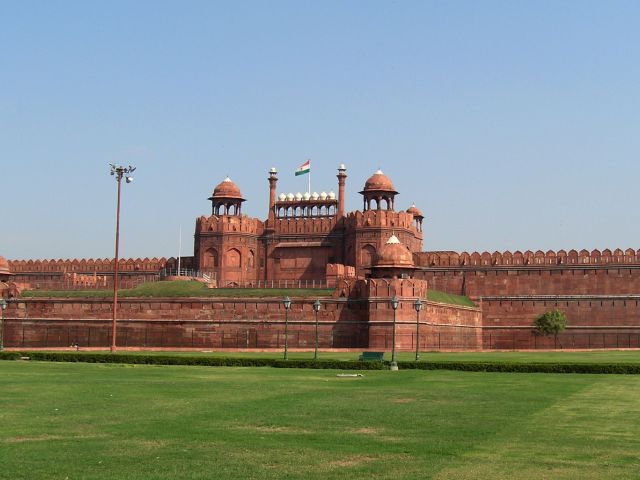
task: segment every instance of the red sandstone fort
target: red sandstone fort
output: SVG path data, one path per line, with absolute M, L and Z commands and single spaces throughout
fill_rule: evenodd
M 196 218 L 194 256 L 180 258 L 180 265 L 215 287 L 239 287 L 238 294 L 227 298 L 159 299 L 123 298 L 118 345 L 205 348 L 263 348 L 281 345 L 283 309 L 279 298 L 243 299 L 240 288 L 333 288 L 333 297 L 324 299 L 321 315 L 321 347 L 385 349 L 390 345 L 390 299 L 395 296 L 401 300 L 397 313 L 399 348 L 413 349 L 417 340 L 424 349 L 554 348 L 551 340 L 537 338 L 531 335 L 532 320 L 541 313 L 556 308 L 566 312 L 569 326 L 560 338 L 561 348 L 640 348 L 640 250 L 473 252 L 423 251 L 423 216 L 415 204 L 404 210 L 397 208 L 395 184 L 381 171 L 374 172 L 362 189 L 363 210 L 345 212 L 346 168 L 340 164 L 337 176 L 337 192 L 277 193 L 277 171 L 272 168 L 268 174 L 269 194 L 268 218 L 263 220 L 242 215 L 243 196 L 239 187 L 227 177 L 215 187 L 211 196 L 211 215 Z M 0 284 L 4 297 L 14 297 L 6 314 L 5 345 L 20 347 L 39 346 L 108 345 L 109 299 L 50 299 L 18 297 L 20 288 L 43 289 L 107 288 L 113 285 L 113 259 L 51 260 L 5 260 L 0 256 Z M 156 280 L 177 268 L 178 259 L 120 259 L 120 286 L 125 287 Z M 314 298 L 295 300 L 291 312 L 294 347 L 310 347 Z M 428 289 L 470 297 L 476 307 L 427 300 L 419 320 L 413 308 L 414 300 L 427 298 Z

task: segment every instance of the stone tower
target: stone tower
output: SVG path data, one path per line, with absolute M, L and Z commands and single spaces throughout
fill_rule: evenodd
M 247 217 L 241 214 L 242 203 L 244 199 L 239 188 L 231 179 L 227 177 L 215 187 L 210 200 L 212 204 L 212 215 L 208 217 L 201 217 L 196 220 L 194 254 L 197 268 L 217 280 L 218 285 L 222 287 L 233 284 L 242 285 L 255 281 L 258 276 L 258 259 L 260 255 L 257 239 L 262 230 L 262 222 L 256 219 Z

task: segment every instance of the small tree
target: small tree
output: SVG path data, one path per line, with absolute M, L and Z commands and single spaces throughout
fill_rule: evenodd
M 548 311 L 538 317 L 534 321 L 534 335 L 539 336 L 554 336 L 554 345 L 557 344 L 557 340 L 558 334 L 566 328 L 566 315 L 562 312 L 558 310 L 551 310 L 553 311 Z

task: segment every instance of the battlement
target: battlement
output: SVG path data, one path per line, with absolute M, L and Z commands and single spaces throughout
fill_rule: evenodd
M 357 211 L 351 212 L 346 216 L 347 226 L 349 228 L 378 227 L 391 227 L 411 229 L 416 230 L 414 215 L 405 211 L 371 210 L 365 211 Z
M 225 215 L 221 216 L 211 215 L 213 216 L 202 216 L 196 219 L 196 233 L 217 232 L 232 233 L 234 232 L 259 235 L 263 232 L 264 226 L 263 222 L 255 218 L 244 216 Z
M 11 270 L 14 274 L 27 273 L 75 273 L 112 272 L 115 264 L 114 259 L 75 259 L 11 260 L 8 261 Z M 153 258 L 119 259 L 119 270 L 123 272 L 131 271 L 148 272 L 158 272 L 174 259 L 158 258 Z
M 535 252 L 529 250 L 524 252 L 517 251 L 513 252 L 508 251 L 502 252 L 474 252 L 470 254 L 466 252 L 459 253 L 451 251 L 431 252 L 422 252 L 414 254 L 415 266 L 428 267 L 490 266 L 511 266 L 524 265 L 528 266 L 559 265 L 582 265 L 623 264 L 640 264 L 640 250 L 628 249 L 624 250 L 618 248 L 613 251 L 606 249 L 601 251 L 596 248 L 590 252 L 584 249 L 579 251 L 573 249 L 568 251 L 563 250 L 555 251 L 550 250 L 545 252 L 539 250 Z
M 330 232 L 336 227 L 338 220 L 335 216 L 328 216 L 324 217 L 292 218 L 276 218 L 274 222 L 274 229 L 277 234 L 312 234 L 316 233 L 321 234 L 326 234 Z

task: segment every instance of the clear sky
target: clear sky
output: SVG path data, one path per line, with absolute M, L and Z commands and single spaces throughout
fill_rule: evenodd
M 246 199 L 242 212 L 265 219 L 268 205 L 267 171 L 273 165 L 281 172 L 278 192 L 305 192 L 307 177 L 294 177 L 294 169 L 310 157 L 312 161 L 312 190 L 337 190 L 336 166 L 347 164 L 347 211 L 363 208 L 358 190 L 378 167 L 390 176 L 400 194 L 395 207 L 405 209 L 415 202 L 425 215 L 425 250 L 503 250 L 640 247 L 638 165 L 640 146 L 640 3 L 636 1 L 255 1 L 0 1 L 0 166 L 3 213 L 0 222 L 0 254 L 8 258 L 113 257 L 116 185 L 108 170 L 109 162 L 137 165 L 134 184 L 123 185 L 121 256 L 176 256 L 180 224 L 183 232 L 183 254 L 191 254 L 195 217 L 211 213 L 207 196 L 227 174 L 238 183 Z

